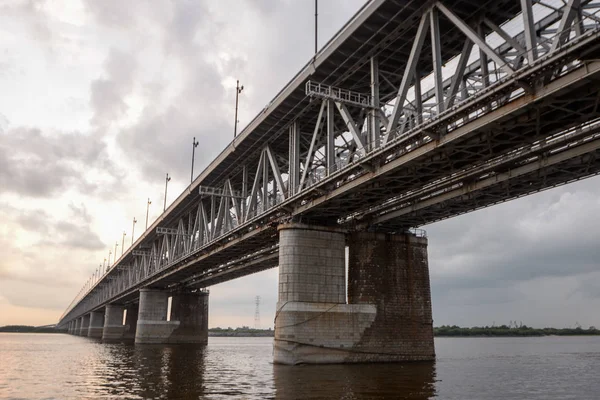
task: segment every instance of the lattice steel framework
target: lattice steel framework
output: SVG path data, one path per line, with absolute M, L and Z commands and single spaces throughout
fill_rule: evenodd
M 597 174 L 600 170 L 599 97 L 600 0 L 504 0 L 418 1 L 371 0 L 353 18 L 214 161 L 120 259 L 107 272 L 90 280 L 61 317 L 62 324 L 109 302 L 131 302 L 141 287 L 184 288 L 205 287 L 277 265 L 277 224 L 292 220 L 342 226 L 352 229 L 398 232 Z

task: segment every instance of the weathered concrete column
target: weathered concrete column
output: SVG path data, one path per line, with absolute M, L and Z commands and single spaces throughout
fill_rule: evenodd
M 87 336 L 88 334 L 89 325 L 90 319 L 90 314 L 87 314 L 83 316 L 79 333 L 80 336 Z
M 79 335 L 80 333 L 81 324 L 82 318 L 80 317 L 76 319 L 75 320 L 75 324 L 73 334 L 75 335 Z
M 422 361 L 435 359 L 427 246 L 427 238 L 411 234 L 393 235 L 378 233 L 361 232 L 349 234 L 348 302 L 356 304 L 376 304 L 377 314 L 372 324 L 362 335 L 353 348 L 356 352 L 351 358 L 352 360 L 381 362 L 394 361 Z
M 172 295 L 171 314 L 170 321 L 179 323 L 178 327 L 172 331 L 171 335 L 166 340 L 167 343 L 201 343 L 206 344 L 208 340 L 208 292 L 187 292 L 185 293 L 176 293 Z
M 104 341 L 119 340 L 123 338 L 125 327 L 123 324 L 123 315 L 124 307 L 120 305 L 107 304 L 105 308 L 105 313 L 104 324 L 102 332 L 102 338 Z
M 101 338 L 103 330 L 104 322 L 104 313 L 99 311 L 95 311 L 90 313 L 90 318 L 87 337 Z
M 167 320 L 167 313 L 169 292 L 155 289 L 140 289 L 139 313 L 137 323 L 135 338 L 135 344 L 156 343 L 166 343 L 165 339 L 169 337 L 178 324 Z
M 125 324 L 124 329 L 123 338 L 129 340 L 134 340 L 136 334 L 137 324 L 139 312 L 139 304 L 137 303 L 127 305 L 126 310 Z
M 274 362 L 286 364 L 313 363 L 336 363 L 351 362 L 352 348 L 360 338 L 361 334 L 375 320 L 375 305 L 367 304 L 346 305 L 345 276 L 345 232 L 335 228 L 315 226 L 293 223 L 279 226 L 279 295 L 276 314 L 274 348 Z
M 139 311 L 135 336 L 135 343 L 207 343 L 208 335 L 208 292 L 196 292 L 174 293 L 172 299 L 170 321 L 167 321 L 167 303 L 169 292 L 149 289 L 141 289 L 140 295 Z

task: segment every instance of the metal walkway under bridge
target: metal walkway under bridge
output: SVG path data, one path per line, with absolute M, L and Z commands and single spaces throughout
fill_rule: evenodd
M 278 225 L 290 222 L 338 227 L 347 231 L 405 232 L 423 225 L 598 174 L 600 168 L 600 0 L 370 0 L 277 95 L 110 269 L 84 288 L 61 317 L 59 327 L 108 304 L 136 302 L 141 288 L 204 288 L 278 265 Z

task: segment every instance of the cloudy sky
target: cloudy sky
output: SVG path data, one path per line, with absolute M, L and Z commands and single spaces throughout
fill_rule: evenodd
M 143 231 L 147 198 L 151 198 L 150 222 L 162 211 L 165 172 L 172 176 L 167 201 L 173 201 L 189 182 L 192 136 L 199 139 L 196 162 L 198 174 L 232 138 L 236 79 L 246 86 L 240 100 L 240 122 L 243 128 L 311 57 L 313 50 L 313 2 L 308 0 L 132 1 L 31 0 L 27 1 L 0 0 L 0 324 L 47 324 L 56 322 L 79 289 L 108 254 L 126 233 L 125 244 L 131 243 L 132 218 L 137 217 L 136 238 Z M 534 326 L 600 325 L 600 179 L 595 178 L 426 227 L 430 240 L 429 250 L 435 324 L 482 325 L 516 320 Z M 277 295 L 277 269 L 211 287 L 210 326 L 254 325 L 254 296 L 261 295 L 261 326 L 272 326 Z M 365 0 L 330 0 L 320 2 L 320 45 L 324 44 L 358 9 Z

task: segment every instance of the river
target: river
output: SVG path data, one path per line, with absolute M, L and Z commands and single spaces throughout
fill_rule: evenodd
M 181 345 L 175 346 L 159 345 L 103 344 L 96 340 L 61 334 L 0 334 L 0 398 L 29 399 L 267 399 L 523 399 L 600 399 L 600 337 L 472 338 L 436 338 L 437 362 L 430 363 L 370 365 L 282 366 L 272 364 L 272 338 L 230 338 L 210 337 L 208 346 Z

